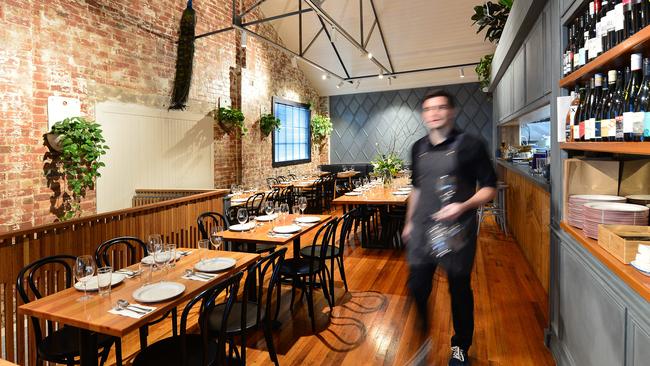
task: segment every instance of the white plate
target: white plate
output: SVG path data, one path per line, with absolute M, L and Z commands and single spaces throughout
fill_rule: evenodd
M 599 210 L 614 211 L 637 212 L 647 212 L 650 210 L 648 207 L 640 205 L 623 203 L 613 202 L 591 202 L 583 204 L 584 206 L 592 209 Z
M 289 225 L 285 226 L 278 226 L 273 229 L 274 232 L 282 234 L 289 234 L 299 232 L 301 229 L 301 227 L 297 225 Z
M 290 184 L 293 182 L 289 181 L 281 181 L 280 184 Z
M 398 188 L 398 191 L 405 191 L 409 192 L 413 189 L 409 187 L 401 187 L 403 188 Z
M 149 255 L 143 258 L 142 258 L 141 262 L 145 264 L 150 265 L 154 264 L 154 259 L 153 255 Z M 178 252 L 176 252 L 175 255 L 176 256 L 175 260 L 178 261 L 182 256 L 182 254 Z
M 295 219 L 295 221 L 299 223 L 316 223 L 321 221 L 322 220 L 318 217 L 314 216 L 301 216 Z
M 612 195 L 572 195 L 568 197 L 570 198 L 569 199 L 587 200 L 600 201 L 625 201 L 625 197 L 618 196 Z
M 646 201 L 650 200 L 650 195 L 629 195 L 627 196 L 624 197 L 631 200 L 642 200 Z
M 240 203 L 245 202 L 249 199 L 247 198 L 238 198 L 234 199 L 231 199 L 231 202 L 236 203 Z
M 277 218 L 279 216 L 275 214 L 270 214 L 272 215 L 267 215 L 257 216 L 256 220 L 262 222 L 266 222 L 271 221 Z
M 635 268 L 644 274 L 648 276 L 650 276 L 650 269 L 648 268 L 643 268 L 637 265 L 635 261 L 632 261 L 630 264 Z
M 111 276 L 111 286 L 114 286 L 120 283 L 127 277 L 125 274 L 113 272 Z M 97 291 L 98 287 L 97 276 L 93 276 L 93 277 L 89 279 L 86 283 L 86 291 Z M 74 284 L 75 289 L 82 291 L 84 290 L 84 286 L 80 281 Z
M 144 303 L 151 303 L 163 301 L 176 297 L 184 292 L 185 288 L 183 284 L 175 282 L 161 282 L 152 284 L 141 287 L 134 291 L 132 295 L 136 301 Z
M 243 231 L 247 231 L 253 228 L 253 224 L 251 223 L 247 223 L 243 224 L 239 224 L 231 225 L 229 228 L 230 231 L 236 231 L 240 232 Z
M 394 195 L 408 195 L 411 193 L 407 191 L 393 191 L 395 192 L 390 192 Z
M 348 192 L 344 194 L 347 196 L 359 196 L 362 194 L 359 192 Z
M 206 260 L 198 262 L 194 267 L 195 270 L 203 272 L 216 272 L 225 270 L 234 267 L 236 263 L 236 259 L 225 257 L 216 257 L 214 258 L 206 259 Z

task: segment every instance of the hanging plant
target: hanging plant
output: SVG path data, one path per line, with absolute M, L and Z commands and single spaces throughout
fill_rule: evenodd
M 493 58 L 494 54 L 490 54 L 482 57 L 479 62 L 475 69 L 476 73 L 478 77 L 481 88 L 486 93 L 488 88 L 490 83 L 491 69 L 491 65 Z
M 500 0 L 496 3 L 488 1 L 482 5 L 474 6 L 474 15 L 470 18 L 473 20 L 473 24 L 478 26 L 477 34 L 486 29 L 485 39 L 487 39 L 491 42 L 498 43 L 501 36 L 511 8 L 514 0 Z
M 260 118 L 260 128 L 263 136 L 268 136 L 275 129 L 280 129 L 281 125 L 281 121 L 272 114 L 263 114 Z
M 248 129 L 244 124 L 245 118 L 241 110 L 234 108 L 224 107 L 220 107 L 217 114 L 218 120 L 226 131 L 230 132 L 237 131 L 243 136 L 247 135 Z
M 64 194 L 64 201 L 62 209 L 57 214 L 60 220 L 64 221 L 79 215 L 81 211 L 81 199 L 85 197 L 88 190 L 94 189 L 95 179 L 101 176 L 98 170 L 106 165 L 99 160 L 109 148 L 105 143 L 100 125 L 81 117 L 71 117 L 55 123 L 52 127 L 51 134 L 56 137 L 52 139 L 48 138 L 48 142 L 55 140 L 60 144 L 60 151 L 54 154 L 51 163 L 45 173 L 48 179 L 54 177 L 65 180 L 60 187 L 67 187 L 69 193 Z
M 333 127 L 330 118 L 322 115 L 314 114 L 311 121 L 311 125 L 312 135 L 315 141 L 319 143 L 323 142 L 325 138 L 326 138 L 331 134 Z
M 180 25 L 180 32 L 177 49 L 176 69 L 172 94 L 170 105 L 169 109 L 185 109 L 189 93 L 192 76 L 194 48 L 196 19 L 195 12 L 192 7 L 192 0 L 188 0 L 186 8 L 182 13 Z

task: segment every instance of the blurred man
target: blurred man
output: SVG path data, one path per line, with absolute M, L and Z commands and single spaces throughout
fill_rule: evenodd
M 422 120 L 429 134 L 414 143 L 411 154 L 413 191 L 409 200 L 405 226 L 402 235 L 407 247 L 407 257 L 410 271 L 408 285 L 416 303 L 419 317 L 419 334 L 424 342 L 410 363 L 415 365 L 424 364 L 432 346 L 429 335 L 428 301 L 432 288 L 433 275 L 439 263 L 446 270 L 449 284 L 454 329 L 455 333 L 451 339 L 450 366 L 469 365 L 468 351 L 472 343 L 474 325 L 471 275 L 476 249 L 476 235 L 477 229 L 476 210 L 479 206 L 492 200 L 496 193 L 496 175 L 485 144 L 481 139 L 461 131 L 454 126 L 456 112 L 454 98 L 445 91 L 440 90 L 427 95 L 422 102 Z M 455 243 L 445 251 L 432 249 L 432 240 L 426 232 L 436 224 L 457 225 L 460 231 L 447 241 Z M 454 193 L 448 204 L 444 205 L 437 193 L 441 177 L 452 177 L 454 182 Z

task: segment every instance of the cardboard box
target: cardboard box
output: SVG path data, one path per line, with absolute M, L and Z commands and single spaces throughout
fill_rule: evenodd
M 598 244 L 623 263 L 628 264 L 635 259 L 639 245 L 650 245 L 650 226 L 611 225 L 604 225 L 600 224 L 598 228 Z M 646 237 L 643 240 L 628 239 L 624 237 Z

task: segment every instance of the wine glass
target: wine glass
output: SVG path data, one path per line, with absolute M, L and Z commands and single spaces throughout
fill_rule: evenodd
M 91 297 L 87 294 L 87 281 L 92 278 L 96 270 L 96 265 L 94 260 L 92 256 L 88 255 L 83 255 L 76 258 L 75 262 L 74 273 L 76 279 L 83 285 L 84 295 L 79 300 L 86 300 Z
M 155 245 L 157 244 L 161 244 L 162 243 L 162 239 L 160 234 L 150 234 L 149 236 L 148 234 L 147 245 L 147 250 L 149 255 L 153 255 L 155 249 Z
M 223 230 L 223 226 L 213 226 L 211 230 L 210 241 L 210 242 L 215 249 L 218 250 L 221 248 L 223 241 L 222 235 L 220 234 Z
M 270 215 L 272 215 L 274 210 L 273 203 L 272 201 L 266 201 L 264 205 L 264 211 L 267 216 Z
M 156 245 L 156 249 L 153 255 L 154 259 L 154 264 L 162 270 L 168 271 L 168 266 L 171 259 L 171 254 L 166 246 L 161 244 L 160 245 Z M 161 276 L 160 283 L 163 279 Z
M 237 211 L 237 219 L 240 225 L 241 225 L 245 224 L 248 220 L 248 210 L 245 208 L 239 208 Z
M 298 199 L 299 208 L 301 212 L 301 215 L 304 215 L 304 211 L 307 207 L 307 198 L 304 196 L 300 196 Z

